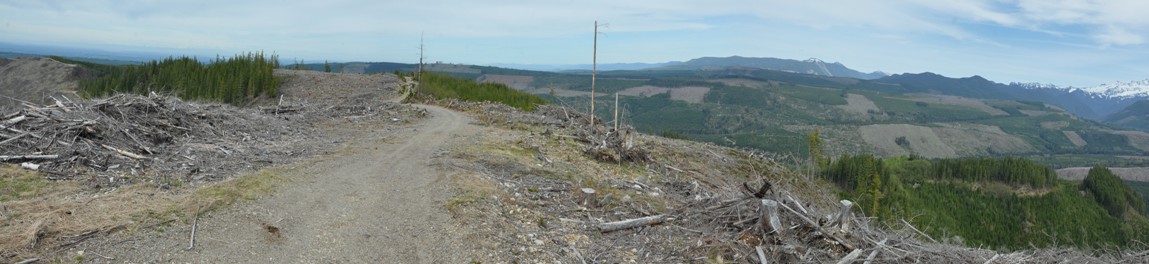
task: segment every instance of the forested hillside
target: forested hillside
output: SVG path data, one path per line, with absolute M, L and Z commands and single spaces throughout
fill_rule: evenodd
M 881 159 L 869 155 L 841 156 L 830 163 L 821 175 L 842 188 L 844 198 L 857 201 L 864 213 L 892 226 L 901 225 L 902 219 L 913 224 L 936 239 L 962 243 L 973 246 L 1015 250 L 1027 248 L 1072 245 L 1084 248 L 1138 247 L 1138 241 L 1149 241 L 1149 224 L 1144 216 L 1145 204 L 1141 197 L 1103 167 L 1094 168 L 1084 183 L 1058 180 L 1051 169 L 1027 160 L 1011 158 L 997 159 L 951 159 L 929 160 L 913 157 Z

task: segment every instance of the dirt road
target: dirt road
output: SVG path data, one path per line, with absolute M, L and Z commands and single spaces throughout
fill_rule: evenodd
M 283 176 L 288 181 L 265 197 L 199 217 L 195 248 L 187 251 L 190 228 L 180 224 L 166 230 L 141 232 L 134 235 L 115 236 L 72 249 L 87 250 L 88 260 L 101 262 L 295 263 L 463 263 L 470 260 L 463 239 L 465 234 L 444 207 L 444 202 L 451 197 L 448 174 L 430 165 L 439 148 L 475 129 L 467 129 L 468 117 L 440 107 L 420 106 L 429 111 L 430 117 L 410 129 L 386 138 L 367 138 L 330 158 L 287 171 Z

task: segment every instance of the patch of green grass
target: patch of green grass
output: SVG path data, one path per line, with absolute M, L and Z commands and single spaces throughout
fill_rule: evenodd
M 240 177 L 197 190 L 193 194 L 193 199 L 212 204 L 216 207 L 220 207 L 230 205 L 240 200 L 251 200 L 269 192 L 283 179 L 278 173 L 268 170 L 263 170 L 258 172 Z
M 25 198 L 34 197 L 45 189 L 49 185 L 48 181 L 39 177 L 36 173 L 24 170 L 14 165 L 5 165 L 0 168 L 0 202 L 23 199 Z
M 537 96 L 513 89 L 503 84 L 491 83 L 477 83 L 470 79 L 449 76 L 444 74 L 432 73 L 425 73 L 420 77 L 422 82 L 418 93 L 439 99 L 454 98 L 469 101 L 479 102 L 486 101 L 502 103 L 526 111 L 532 111 L 536 105 L 548 104 L 549 102 Z

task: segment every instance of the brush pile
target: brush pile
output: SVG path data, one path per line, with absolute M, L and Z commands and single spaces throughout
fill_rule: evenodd
M 939 243 L 903 220 L 896 226 L 880 229 L 872 227 L 872 218 L 855 215 L 853 203 L 843 199 L 839 208 L 820 212 L 795 198 L 788 192 L 771 190 L 770 183 L 764 180 L 760 184 L 745 182 L 736 198 L 722 199 L 715 195 L 707 195 L 689 204 L 676 215 L 676 224 L 703 234 L 703 238 L 695 240 L 688 248 L 687 255 L 720 256 L 733 263 L 1054 263 L 1133 262 L 1140 263 L 1149 257 L 1149 251 L 1120 253 L 1091 256 L 1074 249 L 1042 249 L 1026 252 L 1001 253 L 991 250 Z
M 577 140 L 589 144 L 583 152 L 598 160 L 606 162 L 619 163 L 624 162 L 643 163 L 652 161 L 651 152 L 636 142 L 637 131 L 633 127 L 628 125 L 620 126 L 616 129 L 602 125 L 603 120 L 597 119 L 592 120 L 590 116 L 580 112 L 572 112 L 563 107 L 548 105 L 539 107 L 538 113 L 548 117 L 553 117 L 559 120 L 560 128 L 573 128 Z
M 309 132 L 301 126 L 291 124 L 286 116 L 267 115 L 252 109 L 240 109 L 225 105 L 187 103 L 173 97 L 156 95 L 144 96 L 122 94 L 99 100 L 76 101 L 66 98 L 56 100 L 55 104 L 44 107 L 28 105 L 22 110 L 0 116 L 0 162 L 19 163 L 22 167 L 43 172 L 51 179 L 87 180 L 93 186 L 115 186 L 145 180 L 155 180 L 161 186 L 194 180 L 215 179 L 234 171 L 270 164 L 285 157 L 298 156 L 300 152 L 289 147 L 292 142 L 307 139 Z

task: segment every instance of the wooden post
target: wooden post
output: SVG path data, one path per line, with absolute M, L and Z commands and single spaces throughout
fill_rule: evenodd
M 848 233 L 850 226 L 850 221 L 852 220 L 851 213 L 853 202 L 846 200 L 841 200 L 840 203 L 841 203 L 838 222 L 839 228 L 840 233 Z
M 777 234 L 783 230 L 778 215 L 778 202 L 768 199 L 761 199 L 759 224 L 763 230 L 771 230 L 772 233 Z

